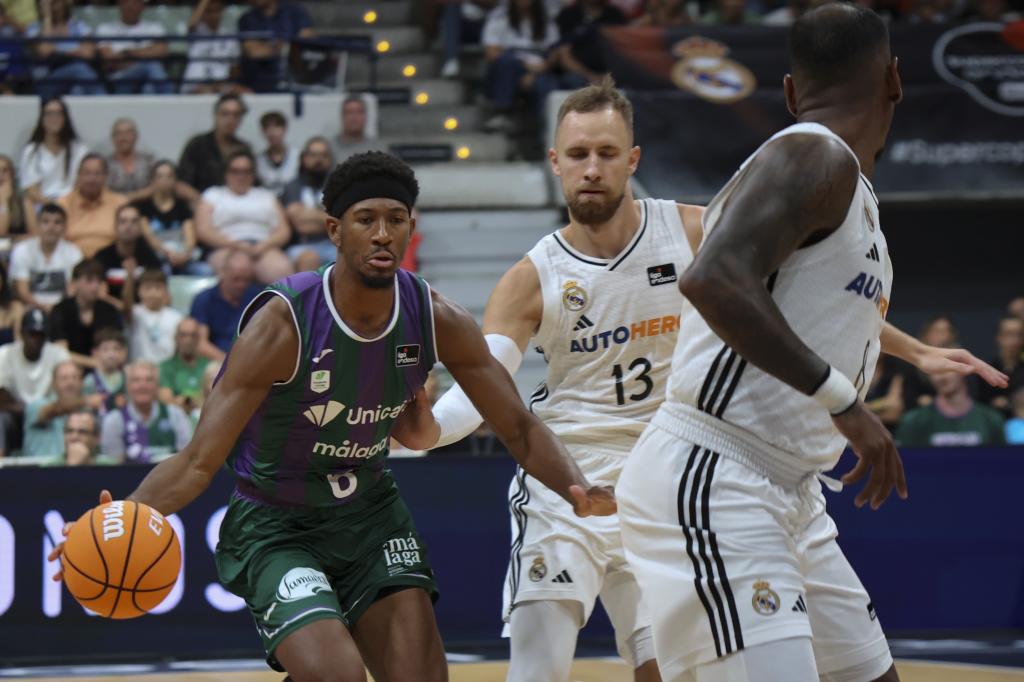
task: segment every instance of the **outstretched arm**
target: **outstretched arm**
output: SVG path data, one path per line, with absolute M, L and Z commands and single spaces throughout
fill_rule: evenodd
M 880 339 L 882 352 L 899 358 L 908 362 L 927 374 L 933 374 L 950 371 L 956 372 L 964 376 L 976 374 L 989 384 L 999 388 L 1005 388 L 1008 384 L 1008 377 L 987 363 L 983 362 L 965 349 L 957 348 L 941 348 L 928 345 L 909 335 L 887 322 L 883 328 Z
M 509 374 L 491 354 L 483 337 L 474 320 L 465 310 L 434 292 L 433 299 L 435 326 L 439 343 L 439 358 L 466 392 L 473 403 L 526 472 L 560 495 L 573 506 L 577 515 L 607 515 L 615 512 L 615 503 L 610 489 L 590 486 L 573 459 L 550 430 L 526 409 Z
M 721 339 L 749 362 L 805 394 L 815 396 L 829 409 L 836 427 L 849 441 L 860 462 L 843 480 L 848 483 L 858 482 L 871 469 L 870 481 L 856 498 L 858 507 L 869 501 L 876 509 L 895 487 L 903 498 L 907 495 L 903 468 L 891 436 L 878 419 L 861 403 L 851 382 L 836 371 L 796 335 L 769 294 L 765 282 L 796 249 L 824 240 L 843 223 L 860 178 L 855 159 L 837 142 L 821 136 L 795 134 L 772 142 L 753 160 L 691 266 L 680 279 L 680 289 Z
M 239 434 L 275 382 L 287 380 L 293 373 L 297 351 L 298 337 L 286 302 L 275 296 L 256 312 L 234 343 L 223 374 L 205 403 L 194 436 L 186 447 L 154 468 L 127 499 L 145 503 L 165 514 L 175 513 L 203 492 L 227 457 Z

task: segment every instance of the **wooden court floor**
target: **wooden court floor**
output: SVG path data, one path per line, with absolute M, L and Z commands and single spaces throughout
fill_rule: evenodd
M 897 665 L 902 682 L 1024 682 L 1024 670 L 942 663 L 899 661 Z M 178 672 L 152 675 L 130 676 L 108 676 L 94 677 L 29 678 L 31 682 L 172 682 L 265 682 L 281 682 L 283 675 L 270 671 L 262 672 L 218 672 L 188 673 Z M 574 663 L 570 682 L 633 682 L 631 673 L 622 662 L 605 660 L 581 660 Z M 508 663 L 500 662 L 453 664 L 450 668 L 450 682 L 504 682 Z

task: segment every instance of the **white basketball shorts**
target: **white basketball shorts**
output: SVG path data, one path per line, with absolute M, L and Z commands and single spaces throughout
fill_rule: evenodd
M 524 602 L 536 600 L 564 600 L 580 602 L 583 610 L 583 626 L 591 615 L 596 599 L 600 598 L 614 628 L 618 652 L 629 665 L 636 667 L 626 642 L 639 629 L 651 626 L 634 574 L 625 559 L 618 516 L 580 518 L 576 516 L 570 504 L 519 468 L 509 490 L 512 533 L 511 557 L 504 588 L 503 619 L 507 625 L 512 610 Z M 625 461 L 624 455 L 591 455 L 577 460 L 593 485 L 615 485 Z M 506 624 L 503 636 L 509 636 L 509 628 Z
M 736 461 L 679 438 L 653 424 L 648 427 L 628 458 L 616 490 L 626 555 L 644 592 L 651 617 L 657 658 L 664 682 L 681 679 L 686 671 L 748 647 L 793 637 L 810 637 L 819 674 L 832 673 L 874 661 L 880 677 L 893 663 L 871 600 L 836 542 L 837 529 L 826 512 L 820 482 L 811 475 L 795 489 L 786 489 Z

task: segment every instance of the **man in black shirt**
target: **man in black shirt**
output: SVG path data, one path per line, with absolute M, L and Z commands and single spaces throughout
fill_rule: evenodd
M 596 82 L 607 70 L 600 43 L 596 35 L 599 26 L 625 25 L 628 21 L 623 12 L 605 0 L 581 0 L 561 10 L 556 18 L 561 42 L 556 48 L 561 69 L 568 74 L 574 74 L 590 82 Z
M 120 307 L 122 290 L 129 268 L 137 276 L 145 269 L 161 269 L 163 265 L 159 257 L 141 234 L 141 217 L 139 209 L 134 204 L 124 204 L 115 212 L 115 241 L 98 252 L 94 258 L 103 266 L 108 289 L 108 302 Z
M 94 368 L 96 363 L 92 355 L 94 333 L 100 329 L 108 327 L 123 329 L 123 322 L 120 312 L 113 306 L 100 298 L 104 274 L 103 266 L 96 259 L 87 259 L 77 263 L 72 272 L 72 296 L 64 299 L 55 306 L 51 314 L 48 337 L 54 342 L 67 348 L 76 364 L 84 368 Z
M 189 140 L 184 149 L 178 167 L 178 178 L 201 193 L 209 187 L 222 184 L 225 170 L 225 159 L 235 151 L 244 150 L 252 153 L 249 144 L 235 135 L 247 110 L 240 96 L 233 94 L 224 94 L 217 100 L 214 110 L 215 117 L 213 131 L 195 136 Z

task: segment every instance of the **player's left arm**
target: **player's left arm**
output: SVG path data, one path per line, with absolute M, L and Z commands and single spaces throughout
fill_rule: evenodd
M 523 469 L 572 505 L 578 516 L 611 515 L 616 509 L 613 493 L 610 488 L 591 486 L 567 451 L 554 434 L 526 409 L 508 372 L 491 354 L 482 333 L 469 313 L 436 292 L 432 292 L 436 337 L 442 340 L 437 350 L 440 359 Z
M 987 383 L 995 387 L 1004 388 L 1008 386 L 1008 376 L 981 360 L 965 349 L 959 348 L 943 348 L 927 345 L 886 322 L 883 327 L 880 338 L 881 352 L 900 358 L 908 362 L 927 374 L 933 374 L 945 372 L 955 372 L 964 376 L 976 374 Z
M 695 205 L 677 203 L 677 207 L 683 226 L 684 235 L 694 255 L 697 253 L 703 239 L 703 226 L 702 222 L 704 213 L 706 207 Z

